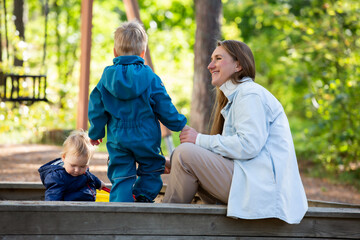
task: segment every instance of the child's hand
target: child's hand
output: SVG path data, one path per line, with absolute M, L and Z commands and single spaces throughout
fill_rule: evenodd
M 95 140 L 91 139 L 90 139 L 90 143 L 94 146 L 95 144 L 96 146 L 99 145 L 102 141 L 102 139 Z
M 165 163 L 165 167 L 164 174 L 169 174 L 171 170 L 171 164 L 169 159 L 166 159 Z
M 193 143 L 195 144 L 198 133 L 196 130 L 188 126 L 185 126 L 182 130 L 179 136 L 180 140 L 181 143 L 188 142 Z
M 100 190 L 104 188 L 105 186 L 106 188 L 106 184 L 102 181 L 101 180 L 101 185 Z
M 185 125 L 181 131 L 188 129 L 189 129 L 192 128 L 187 125 Z

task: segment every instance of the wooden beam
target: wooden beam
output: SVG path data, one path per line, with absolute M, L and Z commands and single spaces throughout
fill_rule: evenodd
M 77 129 L 82 129 L 86 130 L 88 127 L 88 116 L 87 118 L 88 110 L 89 84 L 90 72 L 91 45 L 92 25 L 92 16 L 93 0 L 88 0 L 84 1 L 81 1 L 81 45 L 80 68 L 79 96 L 77 116 Z
M 22 201 L 0 201 L 0 236 L 7 239 L 47 239 L 51 238 L 62 239 L 174 239 L 239 239 L 243 237 L 247 239 L 298 239 L 303 238 L 314 239 L 318 238 L 325 239 L 360 239 L 360 209 L 326 208 L 310 207 L 300 224 L 291 225 L 277 219 L 259 219 L 255 220 L 235 219 L 226 217 L 227 207 L 223 205 L 187 204 L 118 203 L 69 202 Z
M 0 182 L 0 200 L 17 200 L 15 201 L 24 200 L 28 200 L 35 201 L 44 200 L 45 192 L 45 188 L 41 182 Z M 308 203 L 309 207 L 334 208 L 352 208 L 360 210 L 360 204 L 352 204 L 346 203 L 332 202 L 317 200 L 312 200 L 308 199 Z M 158 196 L 159 198 L 155 199 L 156 204 L 162 201 L 156 201 L 161 199 L 164 195 L 167 187 L 167 180 L 166 175 L 162 175 L 163 180 L 164 184 Z M 193 203 L 202 203 L 199 197 L 196 193 Z M 106 184 L 107 187 L 110 188 L 113 186 L 110 184 Z
M 136 19 L 141 23 L 142 23 L 140 16 L 140 14 L 137 0 L 123 0 L 125 6 L 127 18 L 130 21 Z M 145 53 L 145 64 L 152 68 L 153 71 L 155 72 L 153 64 L 151 58 L 149 47 L 147 45 L 147 49 Z M 171 131 L 167 128 L 161 123 L 160 122 L 162 136 L 163 138 L 166 137 L 171 136 Z

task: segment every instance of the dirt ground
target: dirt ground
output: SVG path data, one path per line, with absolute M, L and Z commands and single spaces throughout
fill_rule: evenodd
M 38 168 L 49 161 L 59 157 L 61 151 L 61 147 L 49 145 L 42 145 L 24 144 L 22 145 L 0 145 L 0 182 L 40 182 Z M 360 192 L 352 186 L 339 184 L 332 184 L 325 179 L 312 178 L 305 175 L 301 168 L 300 170 L 302 179 L 308 199 L 335 202 L 356 204 L 360 204 Z M 107 153 L 95 153 L 90 165 L 90 171 L 100 178 L 106 183 L 109 183 L 106 173 L 107 168 L 106 163 L 108 157 Z M 164 176 L 164 181 L 166 184 L 166 176 Z

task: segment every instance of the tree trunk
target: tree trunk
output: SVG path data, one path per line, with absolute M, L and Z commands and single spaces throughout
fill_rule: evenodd
M 3 66 L 3 65 L 2 61 L 3 62 L 2 58 L 3 50 L 2 40 L 2 36 L 1 32 L 3 31 L 0 31 L 0 46 L 1 44 L 0 49 L 0 65 Z M 0 71 L 0 86 L 3 86 L 4 84 L 4 78 L 3 69 L 1 66 Z M 2 22 L 2 13 L 0 13 L 0 29 L 3 29 Z M 0 91 L 0 95 L 2 98 L 2 94 Z M 4 95 L 3 97 L 5 97 Z
M 1 44 L 0 49 L 0 62 L 1 66 L 3 65 L 2 62 L 2 56 L 3 52 L 1 51 L 3 51 L 2 36 L 2 31 L 0 31 L 0 46 Z M 2 13 L 0 13 L 0 29 L 3 29 L 2 22 Z M 0 68 L 0 72 L 2 72 L 2 68 Z
M 222 5 L 221 0 L 195 0 L 196 21 L 197 25 L 195 46 L 194 77 L 192 97 L 190 119 L 191 126 L 201 133 L 209 133 L 209 120 L 211 115 L 211 111 L 214 103 L 215 95 L 214 87 L 211 84 L 211 76 L 207 68 L 210 61 L 211 55 L 216 46 L 217 41 L 220 40 L 221 35 L 220 26 L 220 22 L 222 10 Z
M 25 39 L 25 29 L 23 17 L 24 9 L 24 0 L 14 0 L 14 8 L 13 13 L 15 17 L 15 25 L 16 29 L 19 33 L 20 40 L 24 41 Z M 15 46 L 14 59 L 14 66 L 23 66 L 23 60 L 18 58 L 17 52 Z

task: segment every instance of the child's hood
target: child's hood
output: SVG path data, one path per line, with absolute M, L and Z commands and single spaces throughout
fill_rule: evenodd
M 114 96 L 122 100 L 128 100 L 136 98 L 142 94 L 149 86 L 155 74 L 152 71 L 150 67 L 144 65 L 144 59 L 138 56 L 132 56 L 120 56 L 113 59 L 114 65 L 110 66 L 106 68 L 102 77 L 101 82 L 104 88 Z
M 54 163 L 61 161 L 62 161 L 61 158 L 58 158 L 45 164 L 38 169 L 38 170 L 40 174 L 41 181 L 44 183 L 45 177 L 52 171 L 59 169 L 64 169 L 62 165 L 60 164 L 55 164 L 54 166 Z

